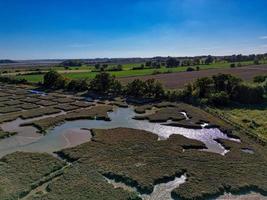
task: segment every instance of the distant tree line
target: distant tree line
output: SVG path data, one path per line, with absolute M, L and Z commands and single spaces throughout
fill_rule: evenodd
M 18 79 L 14 77 L 4 76 L 0 76 L 0 82 L 4 83 L 13 84 L 26 84 L 28 83 L 26 79 L 22 78 L 24 79 Z

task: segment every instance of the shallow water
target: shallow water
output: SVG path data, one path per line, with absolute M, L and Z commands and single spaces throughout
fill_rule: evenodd
M 242 151 L 249 154 L 254 154 L 254 151 L 251 149 L 241 149 L 241 151 Z
M 36 129 L 32 127 L 18 127 L 18 125 L 21 121 L 19 119 L 15 121 L 2 125 L 3 130 L 10 131 L 7 127 L 11 127 L 14 125 L 20 133 L 16 136 L 5 139 L 0 141 L 0 156 L 17 151 L 44 152 L 52 153 L 52 152 L 60 150 L 67 147 L 71 147 L 90 140 L 91 135 L 88 131 L 80 129 L 85 128 L 91 129 L 93 128 L 102 129 L 107 129 L 120 127 L 131 128 L 149 131 L 159 136 L 159 139 L 166 139 L 173 134 L 180 134 L 188 138 L 194 139 L 204 142 L 208 149 L 204 151 L 216 152 L 222 155 L 226 153 L 225 149 L 218 143 L 213 140 L 219 138 L 235 140 L 229 137 L 216 128 L 210 129 L 197 129 L 199 130 L 176 127 L 166 126 L 156 123 L 151 123 L 147 121 L 131 119 L 136 115 L 132 108 L 117 108 L 114 112 L 108 113 L 111 121 L 93 120 L 86 120 L 68 121 L 56 127 L 50 131 L 43 137 L 36 133 Z M 41 118 L 49 117 L 47 115 Z M 32 121 L 37 119 L 31 119 Z M 21 120 L 25 123 L 25 121 Z
M 142 200 L 172 200 L 171 194 L 172 190 L 173 190 L 178 187 L 186 181 L 186 175 L 182 175 L 181 177 L 174 177 L 176 178 L 172 181 L 155 185 L 152 193 L 148 195 L 144 194 L 139 194 L 136 188 L 128 186 L 123 183 L 114 181 L 115 180 L 104 178 L 106 179 L 108 183 L 112 184 L 114 187 L 115 188 L 121 188 L 128 191 L 133 192 L 137 192 Z
M 222 196 L 217 198 L 217 200 L 267 200 L 267 197 L 257 193 L 252 192 L 250 193 L 238 195 L 235 195 L 227 193 Z

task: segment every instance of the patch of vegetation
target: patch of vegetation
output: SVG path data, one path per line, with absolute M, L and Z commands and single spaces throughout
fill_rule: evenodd
M 55 171 L 64 166 L 64 162 L 61 161 L 50 155 L 46 154 L 30 153 L 25 153 L 17 152 L 6 156 L 0 159 L 0 200 L 16 200 L 26 195 L 32 188 L 34 183 L 43 177 L 48 175 L 52 172 Z
M 267 116 L 267 107 L 266 103 L 261 105 L 248 106 L 240 105 L 233 106 L 226 108 L 215 109 L 217 113 L 221 115 L 225 118 L 232 121 L 238 125 L 242 126 L 243 128 L 252 132 L 259 136 L 267 141 L 267 120 L 266 122 Z
M 6 132 L 1 129 L 0 130 L 0 139 L 8 138 L 9 137 L 13 136 L 17 134 L 16 132 Z
M 201 124 L 205 122 L 211 124 L 206 128 L 218 127 L 224 132 L 228 134 L 230 134 L 232 127 L 220 119 L 210 114 L 199 108 L 183 103 L 177 103 L 161 102 L 163 103 L 144 105 L 136 108 L 138 114 L 139 113 L 145 113 L 146 109 L 150 110 L 154 107 L 160 108 L 155 113 L 147 115 L 137 116 L 134 118 L 137 119 L 142 120 L 147 119 L 152 122 L 158 121 L 161 122 L 165 122 L 169 120 L 177 121 L 179 122 L 175 122 L 167 124 L 166 125 L 176 126 L 180 127 L 191 128 L 201 128 Z M 181 112 L 185 112 L 189 118 L 186 121 L 185 117 Z
M 38 104 L 36 105 L 47 106 L 52 106 L 57 105 L 57 102 L 45 100 L 42 100 L 34 103 Z
M 252 142 L 250 145 L 255 150 L 255 154 L 253 155 L 242 152 L 239 147 L 231 148 L 229 153 L 224 156 L 212 153 L 194 150 L 199 146 L 204 146 L 200 142 L 187 139 L 179 135 L 172 135 L 167 141 L 158 141 L 157 136 L 144 131 L 130 129 L 118 128 L 109 130 L 93 130 L 93 139 L 92 141 L 70 149 L 64 150 L 60 153 L 63 157 L 76 160 L 79 166 L 87 166 L 87 171 L 92 167 L 101 174 L 105 174 L 112 175 L 115 179 L 123 182 L 128 185 L 135 187 L 142 193 L 151 193 L 154 185 L 163 182 L 176 175 L 186 173 L 188 178 L 186 182 L 172 192 L 172 196 L 176 198 L 187 199 L 202 199 L 220 195 L 224 192 L 235 192 L 245 190 L 254 190 L 263 194 L 267 192 L 267 162 L 265 154 L 267 148 L 263 148 Z M 58 185 L 57 192 L 53 192 L 53 188 L 51 185 L 51 195 L 55 195 L 62 191 Z M 62 180 L 57 182 L 63 189 L 66 181 Z M 85 172 L 80 171 L 81 175 Z M 246 138 L 242 139 L 246 142 Z M 98 151 L 101 150 L 101 155 Z
M 36 109 L 40 107 L 41 106 L 39 106 L 35 104 L 27 103 L 22 104 L 18 105 L 18 107 L 23 109 L 26 110 Z
M 42 132 L 44 133 L 47 129 L 51 128 L 65 121 L 70 121 L 82 119 L 94 119 L 109 120 L 107 113 L 113 109 L 112 106 L 102 105 L 101 106 L 97 106 L 87 109 L 81 109 L 69 112 L 66 114 L 60 115 L 55 117 L 51 117 L 35 121 L 25 124 L 23 125 L 32 125 L 36 127 Z
M 80 107 L 74 106 L 76 105 L 66 104 L 61 104 L 54 106 L 55 108 L 65 111 L 70 111 L 78 109 Z
M 8 113 L 17 112 L 22 110 L 23 109 L 16 107 L 18 106 L 6 106 L 4 107 L 0 107 L 0 113 L 5 113 L 3 114 Z
M 70 103 L 75 101 L 75 99 L 71 98 L 66 98 L 68 97 L 64 98 L 56 98 L 52 100 L 59 103 Z
M 43 107 L 45 108 L 40 108 L 28 110 L 20 113 L 21 118 L 26 119 L 32 118 L 39 117 L 46 115 L 56 114 L 61 112 L 61 110 L 53 108 L 54 107 Z
M 51 107 L 47 107 L 45 108 L 29 109 L 29 110 L 17 112 L 8 113 L 6 114 L 0 115 L 0 123 L 7 122 L 15 120 L 20 117 L 23 119 L 28 119 L 32 118 L 39 117 L 46 115 L 56 114 L 61 112 L 61 110 Z
M 76 106 L 81 107 L 85 107 L 83 108 L 92 106 L 95 104 L 83 101 L 77 101 L 70 104 Z
M 174 108 L 163 108 L 159 110 L 152 114 L 141 116 L 136 116 L 135 119 L 140 119 L 138 120 L 147 119 L 151 122 L 165 122 L 169 120 L 178 121 L 185 119 L 184 115 L 181 114 L 179 110 L 180 109 Z

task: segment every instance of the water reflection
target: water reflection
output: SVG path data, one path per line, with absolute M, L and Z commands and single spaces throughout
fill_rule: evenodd
M 220 138 L 234 140 L 216 128 L 206 129 L 205 128 L 197 130 L 177 127 L 165 126 L 158 123 L 151 123 L 147 121 L 137 120 L 132 119 L 136 114 L 133 110 L 133 108 L 118 108 L 113 112 L 107 113 L 112 121 L 90 120 L 79 120 L 66 122 L 56 127 L 43 137 L 37 139 L 29 143 L 21 143 L 20 140 L 23 140 L 23 134 L 19 134 L 20 137 L 13 137 L 0 141 L 0 156 L 2 156 L 12 152 L 19 151 L 44 152 L 51 153 L 60 149 L 77 145 L 90 140 L 91 136 L 89 132 L 85 130 L 81 130 L 81 128 L 86 128 L 90 129 L 94 128 L 99 129 L 107 129 L 120 127 L 131 128 L 148 131 L 158 135 L 160 139 L 166 139 L 173 134 L 180 134 L 188 138 L 195 139 L 203 142 L 208 147 L 207 151 L 215 152 L 221 154 L 225 154 L 225 149 L 213 139 Z M 26 128 L 33 128 L 31 127 L 20 127 L 21 129 Z

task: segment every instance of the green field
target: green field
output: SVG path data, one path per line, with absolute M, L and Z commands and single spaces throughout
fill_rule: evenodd
M 222 115 L 235 123 L 242 126 L 243 127 L 247 130 L 254 133 L 255 134 L 261 138 L 265 139 L 267 142 L 267 104 L 263 104 L 261 105 L 247 106 L 241 105 L 243 106 L 234 106 L 230 108 L 219 109 L 215 110 L 221 115 Z
M 123 65 L 123 69 L 122 71 L 118 71 L 108 72 L 111 74 L 117 77 L 123 77 L 138 76 L 151 75 L 156 73 L 154 72 L 161 73 L 168 73 L 181 72 L 186 71 L 188 67 L 191 67 L 196 68 L 196 66 L 190 66 L 182 67 L 170 68 L 162 67 L 159 69 L 150 68 L 146 68 L 141 70 L 132 70 L 132 67 L 141 65 L 139 64 L 130 63 L 132 64 L 127 64 Z M 56 67 L 52 69 L 54 69 L 63 74 L 66 78 L 75 79 L 84 79 L 86 78 L 91 79 L 95 77 L 95 75 L 99 72 L 94 72 L 91 70 L 95 69 L 91 66 L 84 66 L 80 67 L 69 67 L 67 71 L 65 68 Z M 200 70 L 214 69 L 223 68 L 230 68 L 230 63 L 227 63 L 224 62 L 220 63 L 216 63 L 208 65 L 200 65 Z M 35 74 L 33 75 L 18 75 L 15 77 L 19 79 L 24 78 L 30 82 L 35 82 L 33 83 L 39 82 L 43 80 L 43 74 Z M 251 61 L 247 61 L 249 62 L 242 62 L 242 66 L 250 65 L 254 63 Z M 84 70 L 81 73 L 80 70 Z

